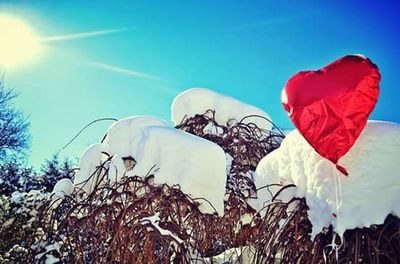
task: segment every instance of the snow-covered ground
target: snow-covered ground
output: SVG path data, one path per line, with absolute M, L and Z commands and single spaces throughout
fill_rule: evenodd
M 293 197 L 305 197 L 309 208 L 309 218 L 313 226 L 312 234 L 315 235 L 321 231 L 323 227 L 327 227 L 332 223 L 337 233 L 341 236 L 346 229 L 353 229 L 357 227 L 368 227 L 372 224 L 379 224 L 383 223 L 387 215 L 392 213 L 400 217 L 400 205 L 398 201 L 400 192 L 399 164 L 400 150 L 400 124 L 378 121 L 369 121 L 359 138 L 349 152 L 340 160 L 340 164 L 346 168 L 349 174 L 348 178 L 340 173 L 331 162 L 319 155 L 306 141 L 297 130 L 291 131 L 283 141 L 281 147 L 263 158 L 257 167 L 255 180 L 258 187 L 272 183 L 295 184 L 297 188 L 290 188 L 283 192 L 284 200 Z M 259 199 L 255 204 L 256 209 L 261 209 L 264 202 L 270 198 L 270 194 L 266 191 L 259 191 L 258 195 Z

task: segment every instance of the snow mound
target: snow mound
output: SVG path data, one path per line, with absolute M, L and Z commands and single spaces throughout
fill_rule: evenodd
M 164 127 L 148 127 L 145 132 L 146 136 L 142 142 L 137 146 L 138 154 L 136 157 L 137 164 L 131 173 L 138 175 L 145 175 L 150 171 L 153 166 L 156 166 L 154 170 L 156 183 L 179 184 L 183 192 L 189 194 L 194 198 L 204 198 L 211 202 L 219 214 L 223 215 L 223 200 L 225 192 L 226 178 L 226 166 L 225 153 L 217 144 L 177 129 Z M 203 212 L 210 213 L 215 212 L 206 202 L 201 201 L 202 206 L 200 208 Z
M 270 116 L 262 110 L 254 106 L 242 102 L 234 98 L 203 88 L 192 88 L 181 93 L 174 98 L 171 108 L 171 118 L 175 125 L 180 124 L 185 117 L 192 117 L 198 114 L 204 114 L 208 109 L 215 110 L 215 119 L 218 124 L 224 125 L 228 123 L 228 121 L 233 120 L 240 121 L 245 117 L 251 115 L 258 115 L 271 120 Z M 261 118 L 253 117 L 245 118 L 245 122 L 250 123 L 250 122 L 254 123 L 259 127 L 263 129 L 269 130 L 273 129 L 271 123 Z
M 148 116 L 134 116 L 126 118 L 120 120 L 111 125 L 107 132 L 106 136 L 103 143 L 109 145 L 108 153 L 112 155 L 117 154 L 122 157 L 133 157 L 137 156 L 137 150 L 136 146 L 140 144 L 144 137 L 145 136 L 144 131 L 147 127 L 154 126 L 168 127 L 169 126 L 167 122 L 163 120 L 154 117 Z
M 211 202 L 219 214 L 223 214 L 223 200 L 225 192 L 226 176 L 226 164 L 224 151 L 214 143 L 174 128 L 170 128 L 165 121 L 152 117 L 137 116 L 120 120 L 110 127 L 105 138 L 102 143 L 94 144 L 86 149 L 80 158 L 79 169 L 75 176 L 74 184 L 88 194 L 92 191 L 100 176 L 104 176 L 105 170 L 98 170 L 99 166 L 103 163 L 108 170 L 108 174 L 106 178 L 112 182 L 121 180 L 122 176 L 145 176 L 150 172 L 154 173 L 156 183 L 166 183 L 170 185 L 179 184 L 183 192 L 189 194 L 194 198 L 204 198 Z M 206 202 L 200 201 L 203 212 L 211 213 L 215 211 Z M 124 162 L 124 158 L 131 158 L 136 161 L 135 165 L 130 167 Z M 110 157 L 109 162 L 105 162 Z
M 98 169 L 101 164 L 107 160 L 106 153 L 112 157 L 110 163 L 106 165 L 109 170 L 108 178 L 111 182 L 120 180 L 125 175 L 126 169 L 123 158 L 130 157 L 136 157 L 137 155 L 138 146 L 145 136 L 144 131 L 147 127 L 156 126 L 162 126 L 167 128 L 168 124 L 166 121 L 150 116 L 132 116 L 118 121 L 111 125 L 102 143 L 97 143 L 90 146 L 85 150 L 81 156 L 79 166 L 79 170 L 75 175 L 74 184 L 85 192 L 88 193 L 92 192 L 95 185 L 103 172 Z
M 103 152 L 107 152 L 108 148 L 108 145 L 100 143 L 96 143 L 88 147 L 83 153 L 80 158 L 79 166 L 79 170 L 75 174 L 74 185 L 81 189 L 85 192 L 88 193 L 92 192 L 93 188 L 97 181 L 99 173 L 98 167 L 102 164 L 103 160 Z
M 73 193 L 74 189 L 74 185 L 70 179 L 66 178 L 62 179 L 60 179 L 55 185 L 52 192 L 55 196 L 62 198 L 65 195 L 69 195 Z
M 341 158 L 340 163 L 350 172 L 348 177 L 338 172 L 330 161 L 321 157 L 306 141 L 297 130 L 291 131 L 283 141 L 281 147 L 268 155 L 261 160 L 256 170 L 255 180 L 258 187 L 273 183 L 281 182 L 285 185 L 291 183 L 295 184 L 297 188 L 289 188 L 283 192 L 285 200 L 291 197 L 304 197 L 310 209 L 308 213 L 312 226 L 312 236 L 318 234 L 323 228 L 333 224 L 335 230 L 341 237 L 347 229 L 367 227 L 373 224 L 382 224 L 389 213 L 400 216 L 399 194 L 400 190 L 400 180 L 398 170 L 400 154 L 400 124 L 378 121 L 369 121 L 356 143 L 345 156 Z M 259 198 L 255 209 L 261 209 L 264 202 L 271 198 L 267 191 L 258 193 Z
M 63 178 L 65 179 L 61 179 L 56 183 L 50 196 L 52 203 L 52 207 L 54 208 L 59 206 L 61 202 L 65 195 L 70 195 L 72 194 L 74 190 L 74 186 L 73 182 L 69 179 L 67 178 Z

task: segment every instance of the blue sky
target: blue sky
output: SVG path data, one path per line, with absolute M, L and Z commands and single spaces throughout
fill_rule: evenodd
M 88 32 L 121 29 L 121 31 L 89 37 L 45 42 L 47 51 L 40 60 L 5 73 L 5 84 L 20 92 L 15 105 L 30 116 L 32 140 L 30 163 L 37 166 L 60 148 L 85 125 L 95 119 L 105 117 L 120 118 L 133 115 L 151 115 L 170 120 L 170 102 L 179 92 L 192 87 L 206 87 L 237 98 L 266 110 L 279 126 L 285 128 L 293 127 L 280 102 L 280 91 L 289 77 L 301 70 L 317 69 L 346 54 L 363 53 L 380 67 L 382 78 L 380 99 L 371 118 L 376 119 L 400 122 L 399 91 L 397 78 L 400 72 L 399 2 L 391 1 L 384 3 L 361 1 L 303 1 L 205 1 L 95 1 L 9 1 L 0 1 L 0 12 L 20 17 L 29 23 L 41 37 L 48 37 Z M 102 138 L 110 122 L 96 124 L 87 130 L 61 154 L 77 157 L 86 147 Z

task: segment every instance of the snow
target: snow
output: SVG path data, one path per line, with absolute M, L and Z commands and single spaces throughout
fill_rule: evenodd
M 165 127 L 169 124 L 165 121 L 154 117 L 146 116 L 134 116 L 122 119 L 110 126 L 103 142 L 94 144 L 88 147 L 81 156 L 79 166 L 79 170 L 75 175 L 74 184 L 80 188 L 86 193 L 90 193 L 93 189 L 96 182 L 99 177 L 98 167 L 109 158 L 103 153 L 106 153 L 112 157 L 109 166 L 109 180 L 114 181 L 119 181 L 125 174 L 126 169 L 122 158 L 129 157 L 136 157 L 137 155 L 138 146 L 143 140 L 145 136 L 144 131 L 147 127 L 154 126 L 161 126 Z
M 234 159 L 229 153 L 225 153 L 226 167 L 226 175 L 230 175 L 230 172 L 232 168 L 232 164 L 234 160 Z
M 54 252 L 60 253 L 60 245 L 56 242 L 52 243 L 54 244 L 50 244 L 45 247 L 45 251 L 36 255 L 35 258 L 37 260 L 42 260 L 43 256 L 45 257 L 45 264 L 50 264 L 59 263 L 60 261 L 60 259 L 52 254 Z
M 249 246 L 245 246 L 243 247 L 231 248 L 214 257 L 206 258 L 203 260 L 196 262 L 195 260 L 194 263 L 195 263 L 201 264 L 199 263 L 216 264 L 245 264 L 254 263 L 254 259 L 255 257 L 254 253 L 254 249 Z
M 121 180 L 124 175 L 125 177 L 126 167 L 122 158 L 119 154 L 114 154 L 114 155 L 111 160 L 110 164 L 108 177 L 111 181 L 112 182 L 117 182 Z
M 39 190 L 32 190 L 28 192 L 24 192 L 16 191 L 11 194 L 11 196 L 10 203 L 21 204 L 25 204 L 25 205 L 29 206 L 34 204 L 36 200 L 44 199 L 44 197 L 48 194 L 44 193 L 43 193 Z
M 254 218 L 253 214 L 246 213 L 242 215 L 241 214 L 240 221 L 242 225 L 252 224 Z
M 203 129 L 203 133 L 208 134 L 220 136 L 222 136 L 224 132 L 222 127 L 217 126 L 213 123 L 208 123 Z
M 226 168 L 225 153 L 217 144 L 177 129 L 164 127 L 148 127 L 145 132 L 146 136 L 139 145 L 136 158 L 137 164 L 131 172 L 136 175 L 146 175 L 154 165 L 156 165 L 155 176 L 155 183 L 179 184 L 183 192 L 191 195 L 192 198 L 204 198 L 211 202 L 219 214 L 223 215 L 223 200 L 225 192 L 226 178 Z M 215 211 L 205 202 L 201 202 L 200 208 L 203 212 L 210 213 Z
M 117 154 L 123 157 L 137 157 L 137 147 L 144 138 L 145 136 L 144 131 L 147 127 L 156 126 L 167 127 L 169 126 L 167 122 L 158 118 L 149 116 L 134 116 L 132 117 L 124 118 L 115 123 L 109 128 L 105 139 L 103 143 L 109 147 L 108 152 L 111 155 Z
M 318 234 L 323 228 L 333 224 L 335 230 L 341 237 L 347 229 L 367 227 L 373 224 L 382 224 L 389 213 L 400 216 L 400 205 L 398 201 L 400 190 L 400 181 L 398 175 L 398 166 L 400 154 L 400 124 L 378 121 L 369 121 L 356 143 L 344 157 L 340 160 L 340 164 L 346 168 L 349 173 L 348 178 L 337 171 L 331 162 L 321 157 L 306 141 L 297 130 L 291 131 L 283 141 L 281 147 L 263 158 L 256 169 L 255 180 L 258 188 L 271 183 L 296 184 L 297 188 L 290 188 L 283 192 L 283 199 L 288 199 L 292 197 L 305 197 L 307 204 L 310 208 L 308 213 L 312 226 L 312 236 Z M 265 190 L 258 192 L 258 201 L 253 204 L 259 211 L 262 207 L 263 203 L 270 199 L 269 193 Z
M 70 195 L 72 194 L 74 190 L 74 186 L 73 182 L 69 179 L 67 178 L 63 178 L 65 179 L 61 179 L 56 183 L 50 196 L 52 200 L 53 204 L 53 207 L 58 207 L 58 206 L 65 195 Z
M 112 157 L 109 163 L 109 173 L 108 178 L 112 181 L 118 181 L 124 176 L 146 176 L 154 166 L 155 184 L 161 184 L 166 183 L 170 185 L 179 184 L 184 193 L 190 194 L 192 198 L 204 198 L 211 202 L 219 214 L 223 214 L 223 200 L 225 192 L 226 176 L 226 168 L 225 153 L 219 146 L 212 142 L 174 128 L 170 128 L 165 121 L 152 117 L 137 116 L 124 119 L 113 124 L 109 129 L 103 143 L 94 144 L 85 150 L 81 157 L 79 165 L 79 170 L 76 174 L 74 183 L 88 193 L 92 191 L 98 177 L 91 177 L 98 167 L 107 157 L 103 152 L 107 153 Z M 131 157 L 136 160 L 136 165 L 128 172 L 123 160 L 127 157 Z M 201 201 L 200 209 L 207 213 L 215 212 L 205 201 Z
M 175 97 L 171 107 L 171 118 L 175 125 L 180 124 L 185 117 L 192 117 L 198 114 L 204 114 L 208 109 L 215 110 L 215 119 L 218 124 L 225 125 L 232 119 L 239 121 L 249 115 L 259 115 L 268 119 L 271 120 L 268 114 L 262 110 L 254 106 L 242 102 L 234 98 L 203 88 L 192 88 L 181 93 Z M 271 123 L 261 118 L 253 118 L 246 118 L 245 122 L 249 123 L 252 122 L 261 128 L 268 130 L 272 129 Z
M 102 163 L 102 159 L 104 154 L 101 152 L 107 152 L 108 148 L 107 144 L 97 143 L 93 144 L 86 149 L 81 156 L 79 164 L 79 170 L 75 174 L 74 185 L 81 189 L 85 192 L 88 193 L 92 192 L 98 177 L 98 168 Z
M 17 191 L 14 191 L 11 195 L 10 203 L 13 203 L 18 204 L 22 203 L 23 200 L 25 195 L 26 195 L 25 193 Z
M 61 198 L 65 195 L 69 195 L 73 193 L 74 189 L 74 185 L 70 179 L 66 178 L 62 179 L 60 179 L 55 185 L 52 192 L 54 194 Z
M 3 223 L 2 224 L 2 228 L 4 229 L 10 226 L 11 225 L 12 225 L 15 220 L 15 219 L 16 218 L 12 217 L 8 219 Z
M 153 215 L 148 217 L 145 217 L 140 220 L 143 222 L 149 221 L 158 231 L 159 231 L 161 235 L 166 236 L 170 236 L 175 239 L 178 243 L 184 243 L 184 241 L 170 231 L 162 228 L 159 225 L 160 220 L 159 216 L 159 212 L 158 212 Z
M 45 264 L 52 264 L 59 263 L 60 261 L 60 259 L 55 257 L 52 255 L 47 255 L 46 258 Z

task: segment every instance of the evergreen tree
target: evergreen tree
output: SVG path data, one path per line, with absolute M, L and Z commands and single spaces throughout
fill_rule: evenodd
M 45 161 L 45 162 L 42 166 L 40 176 L 38 176 L 40 179 L 40 186 L 47 192 L 51 192 L 54 186 L 59 180 L 63 178 L 67 178 L 71 179 L 72 175 L 72 164 L 70 160 L 66 159 L 64 161 L 60 161 L 59 157 L 57 155 L 53 155 L 51 159 Z
M 36 176 L 32 168 L 26 166 L 22 164 L 20 160 L 16 158 L 12 158 L 6 162 L 0 163 L 0 195 L 10 196 L 13 192 L 18 191 L 26 191 L 26 186 L 28 182 Z

